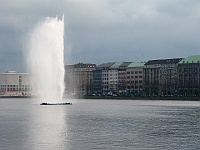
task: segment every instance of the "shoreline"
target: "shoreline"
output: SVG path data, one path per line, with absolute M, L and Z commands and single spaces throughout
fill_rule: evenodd
M 103 99 L 102 100 L 106 99 L 117 100 L 170 100 L 179 101 L 177 100 L 182 101 L 200 101 L 200 97 L 179 97 L 167 96 L 163 97 L 165 96 L 161 97 L 123 97 L 115 96 L 117 97 L 105 96 L 83 96 L 85 97 L 80 97 L 76 99 L 82 98 L 85 99 L 101 99 L 99 100 Z
M 65 100 L 65 98 L 74 99 L 87 99 L 94 100 L 92 99 L 101 100 L 164 100 L 185 101 L 200 101 L 200 97 L 192 97 L 180 96 L 182 97 L 174 96 L 166 96 L 150 97 L 136 97 L 120 96 L 76 96 L 74 97 L 64 97 Z M 2 98 L 36 98 L 38 97 L 32 96 L 0 96 L 0 100 Z

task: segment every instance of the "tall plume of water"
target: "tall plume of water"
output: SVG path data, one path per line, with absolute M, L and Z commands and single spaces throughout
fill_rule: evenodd
M 64 73 L 65 75 L 64 66 L 64 17 L 61 19 L 48 17 L 43 21 L 38 23 L 31 33 L 30 35 L 29 42 L 28 66 L 29 66 L 33 79 L 33 91 L 38 95 L 40 99 L 50 102 L 62 102 L 62 98 L 64 90 Z

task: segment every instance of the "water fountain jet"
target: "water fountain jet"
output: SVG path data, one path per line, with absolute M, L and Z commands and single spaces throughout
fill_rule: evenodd
M 72 103 L 63 103 L 62 100 L 64 89 L 64 73 L 65 75 L 64 66 L 64 16 L 62 19 L 48 17 L 43 21 L 38 23 L 30 35 L 29 42 L 28 64 L 33 78 L 33 90 L 40 99 L 48 101 L 49 102 L 41 103 L 41 105 L 66 105 Z

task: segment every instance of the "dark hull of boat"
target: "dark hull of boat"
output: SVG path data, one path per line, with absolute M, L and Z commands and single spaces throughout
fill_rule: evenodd
M 42 103 L 39 105 L 72 105 L 72 103 L 68 103 L 70 102 L 66 103 Z

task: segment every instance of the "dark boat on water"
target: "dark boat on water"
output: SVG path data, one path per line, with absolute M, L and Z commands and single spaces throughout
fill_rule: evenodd
M 71 105 L 73 104 L 69 102 L 63 103 L 48 103 L 44 102 L 39 105 Z

